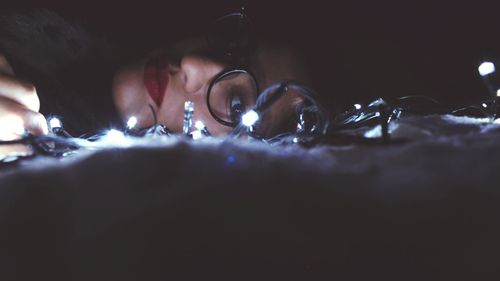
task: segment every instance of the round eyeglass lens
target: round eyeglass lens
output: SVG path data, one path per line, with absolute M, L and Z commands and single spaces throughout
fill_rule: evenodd
M 259 121 L 252 126 L 252 135 L 269 140 L 286 136 L 293 136 L 300 140 L 312 139 L 316 136 L 325 134 L 328 127 L 327 113 L 318 102 L 314 99 L 312 90 L 292 82 L 281 82 L 270 86 L 260 93 L 257 103 L 256 109 L 259 113 Z
M 258 89 L 257 84 L 253 76 L 249 73 L 243 70 L 232 70 L 221 75 L 214 81 L 208 92 L 208 104 L 210 112 L 216 120 L 224 125 L 233 127 L 238 124 L 242 115 L 243 114 L 254 107 L 258 94 Z

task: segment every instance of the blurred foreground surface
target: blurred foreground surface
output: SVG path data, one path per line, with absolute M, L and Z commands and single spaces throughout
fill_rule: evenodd
M 84 152 L 62 159 L 37 157 L 0 169 L 0 273 L 2 280 L 26 280 L 34 278 L 60 280 L 190 280 L 201 277 L 211 277 L 221 280 L 289 279 L 316 280 L 339 278 L 346 280 L 374 277 L 390 280 L 478 279 L 486 280 L 493 276 L 499 277 L 498 264 L 500 257 L 500 175 L 500 125 L 490 124 L 480 119 L 446 116 L 429 116 L 402 119 L 392 127 L 393 138 L 404 137 L 414 140 L 405 144 L 382 146 L 322 146 L 307 150 L 292 146 L 278 147 L 233 141 L 206 141 L 191 143 L 177 140 L 168 142 Z

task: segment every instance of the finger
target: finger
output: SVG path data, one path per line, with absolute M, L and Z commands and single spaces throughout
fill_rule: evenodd
M 20 130 L 26 129 L 31 133 L 35 135 L 48 134 L 48 126 L 45 118 L 42 114 L 28 109 L 17 103 L 5 98 L 0 97 L 0 130 L 9 133 L 14 133 L 18 134 Z
M 33 150 L 30 146 L 19 144 L 15 144 L 13 145 L 0 145 L 0 160 L 10 156 L 28 156 L 33 154 Z
M 14 75 L 14 72 L 11 66 L 5 57 L 0 52 L 0 73 L 2 73 L 10 75 Z
M 4 97 L 14 101 L 33 111 L 39 112 L 40 107 L 40 102 L 36 90 L 35 86 L 27 82 L 17 78 L 11 75 L 0 73 L 0 97 Z
M 0 116 L 0 141 L 8 141 L 17 140 L 21 139 L 25 131 L 23 121 L 21 117 L 17 116 L 10 114 L 12 115 L 4 115 Z

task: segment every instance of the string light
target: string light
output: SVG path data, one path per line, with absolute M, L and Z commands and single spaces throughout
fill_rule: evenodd
M 60 119 L 56 117 L 51 117 L 48 122 L 50 130 L 53 130 L 62 128 L 62 123 Z
M 495 72 L 495 65 L 491 62 L 486 61 L 486 62 L 481 63 L 481 64 L 478 68 L 478 70 L 481 76 L 483 76 L 483 77 Z
M 127 127 L 130 131 L 132 129 L 137 125 L 138 121 L 136 117 L 134 116 L 133 116 L 129 118 L 127 122 Z
M 69 152 L 88 148 L 79 141 L 86 141 L 92 144 L 94 141 L 105 140 L 104 147 L 111 145 L 128 145 L 132 144 L 132 140 L 127 137 L 126 133 L 115 129 L 111 129 L 104 134 L 98 135 L 87 139 L 73 138 L 60 133 L 47 136 L 42 136 L 24 135 L 24 128 L 22 120 L 12 120 L 12 124 L 17 123 L 16 127 L 24 138 L 17 143 L 29 144 L 38 149 L 37 151 L 45 154 L 59 157 L 65 155 Z M 378 116 L 382 119 L 387 115 L 381 108 L 379 99 L 377 102 L 364 106 L 356 103 L 353 106 L 357 111 L 350 110 L 351 116 L 345 117 L 346 122 L 343 120 L 335 121 L 342 125 L 348 125 L 329 132 L 338 133 L 344 128 L 354 127 L 359 124 L 369 124 L 364 122 Z M 194 141 L 210 135 L 204 123 L 199 120 L 194 123 L 195 130 L 191 131 L 193 125 L 194 105 L 193 101 L 185 101 L 184 106 L 183 133 L 190 136 Z M 271 95 L 272 91 L 269 91 L 267 99 L 263 99 L 260 103 L 256 102 L 254 109 L 243 114 L 241 118 L 242 130 L 246 129 L 251 132 L 265 110 L 275 99 L 276 95 Z M 301 113 L 300 118 L 301 122 L 297 124 L 297 132 L 286 135 L 287 143 L 297 143 L 304 144 L 307 139 L 303 136 L 313 130 L 309 130 L 302 135 L 306 125 L 305 121 L 311 121 L 304 119 Z M 383 136 L 383 128 L 380 124 L 375 126 L 369 125 L 373 127 L 360 135 L 366 138 L 379 138 Z M 478 67 L 479 74 L 484 77 L 484 80 L 488 80 L 487 75 L 495 72 L 495 67 L 493 63 L 489 62 L 484 62 Z M 388 102 L 386 110 L 397 118 L 405 108 Z M 62 128 L 62 123 L 60 119 L 53 117 L 48 120 L 49 129 L 53 129 Z M 127 121 L 126 126 L 129 130 L 137 126 L 138 120 L 135 116 L 131 116 Z M 387 132 L 391 131 L 398 125 L 389 123 L 391 120 L 390 115 L 387 121 L 388 125 L 392 125 Z M 495 97 L 500 97 L 500 87 L 495 90 L 491 91 Z M 270 143 L 269 139 L 261 138 L 258 135 L 256 138 L 265 142 Z M 279 91 L 285 93 L 287 88 L 280 84 L 279 89 L 284 89 Z M 494 107 L 494 104 L 490 105 L 484 103 L 481 105 L 485 108 Z M 12 144 L 12 142 L 3 141 L 0 144 Z M 163 125 L 157 125 L 155 121 L 154 127 L 162 128 Z M 493 123 L 500 124 L 500 119 L 496 119 Z M 275 139 L 285 139 L 282 134 Z M 139 133 L 138 135 L 148 137 L 147 133 L 143 135 Z M 60 151 L 65 151 L 64 155 Z M 327 119 L 326 123 L 331 122 Z
M 259 120 L 259 116 L 257 112 L 253 110 L 250 110 L 242 116 L 242 124 L 247 127 L 251 127 L 252 126 Z
M 192 125 L 192 117 L 194 110 L 194 103 L 191 101 L 186 101 L 184 104 L 184 113 L 183 132 L 186 135 L 190 134 L 189 133 L 190 128 Z
M 203 132 L 206 128 L 203 122 L 198 120 L 198 121 L 195 122 L 195 128 L 198 129 L 191 133 L 191 136 L 193 140 L 197 140 L 202 138 L 205 136 Z
M 120 131 L 115 129 L 112 129 L 108 131 L 105 136 L 105 139 L 111 142 L 119 144 L 123 144 L 126 139 L 126 138 L 123 132 Z
M 203 122 L 198 120 L 198 121 L 195 122 L 195 128 L 198 129 L 194 131 L 190 134 L 193 140 L 197 140 L 202 138 L 204 137 L 211 136 L 207 128 L 204 124 Z
M 490 119 L 490 122 L 494 122 L 497 117 L 497 112 L 499 108 L 500 104 L 500 89 L 498 89 L 490 79 L 489 75 L 495 72 L 495 66 L 492 62 L 486 61 L 481 64 L 478 69 L 479 73 L 482 77 L 483 82 L 488 90 L 492 99 L 490 107 L 483 103 L 482 106 L 486 109 Z
M 203 122 L 198 120 L 198 121 L 195 122 L 195 127 L 196 129 L 201 131 L 202 130 L 206 127 L 205 126 Z
M 193 132 L 192 131 L 191 136 L 193 140 L 197 140 L 203 138 L 204 136 L 201 130 L 197 130 Z
M 378 138 L 382 136 L 382 129 L 381 125 L 378 125 L 373 128 L 365 132 L 364 135 L 365 138 Z

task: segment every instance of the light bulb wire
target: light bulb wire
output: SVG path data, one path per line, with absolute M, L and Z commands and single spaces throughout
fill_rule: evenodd
M 283 133 L 267 138 L 257 134 L 253 127 L 257 127 L 259 120 L 252 126 L 247 126 L 243 125 L 241 120 L 230 135 L 234 137 L 239 137 L 244 133 L 250 137 L 250 138 L 273 144 L 279 143 L 283 144 L 292 143 L 299 143 L 303 144 L 320 142 L 322 138 L 327 134 L 330 123 L 329 115 L 327 112 L 316 99 L 317 94 L 312 89 L 293 81 L 282 81 L 273 84 L 266 88 L 258 97 L 255 105 L 252 110 L 260 116 L 264 115 L 280 98 L 292 92 L 297 94 L 304 99 L 302 106 L 298 106 L 295 113 L 298 121 L 300 118 L 300 114 L 306 111 L 315 115 L 315 123 L 311 124 L 312 131 L 292 132 Z M 293 141 L 294 139 L 300 141 Z

